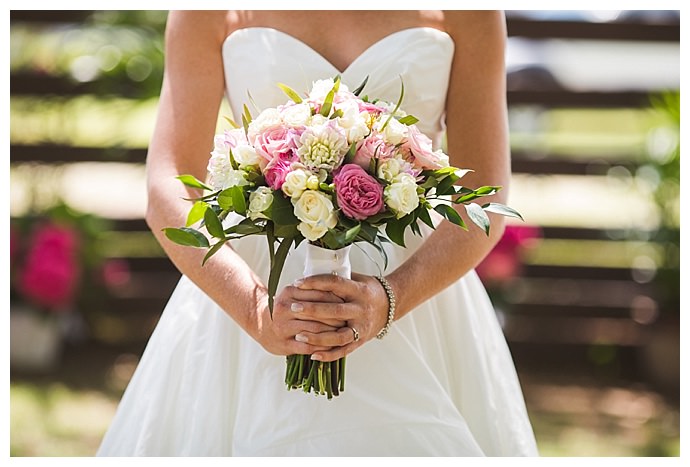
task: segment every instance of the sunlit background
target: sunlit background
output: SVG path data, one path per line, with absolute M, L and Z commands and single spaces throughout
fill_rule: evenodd
M 526 216 L 525 224 L 511 224 L 502 242 L 478 269 L 494 302 L 515 359 L 542 455 L 556 456 L 674 456 L 679 454 L 679 178 L 680 19 L 678 11 L 560 11 L 507 11 L 509 40 L 507 59 L 513 173 L 510 204 Z M 178 275 L 142 221 L 145 210 L 144 160 L 153 125 L 162 73 L 165 11 L 12 11 L 10 17 L 10 208 L 11 456 L 93 456 Z

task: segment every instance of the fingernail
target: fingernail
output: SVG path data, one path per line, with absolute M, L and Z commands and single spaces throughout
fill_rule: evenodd
M 323 358 L 321 354 L 318 354 L 316 353 L 311 355 L 311 360 L 315 360 L 319 361 Z
M 300 287 L 304 284 L 304 280 L 302 279 L 298 279 L 294 281 L 293 284 L 294 287 Z
M 297 334 L 295 337 L 295 339 L 296 341 L 305 343 L 309 341 L 308 340 L 307 336 L 301 334 Z
M 303 311 L 304 308 L 302 304 L 300 303 L 292 303 L 291 306 L 291 311 L 294 312 L 299 312 Z

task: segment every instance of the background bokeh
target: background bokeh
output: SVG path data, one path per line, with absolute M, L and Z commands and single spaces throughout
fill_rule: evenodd
M 677 456 L 680 449 L 679 341 L 680 199 L 680 16 L 678 11 L 559 11 L 508 11 L 508 95 L 514 177 L 510 204 L 526 216 L 526 224 L 511 224 L 502 242 L 479 268 L 497 310 L 516 363 L 542 455 L 559 456 Z M 146 148 L 153 126 L 163 67 L 163 35 L 166 11 L 12 11 L 10 15 L 10 312 L 7 318 L 11 335 L 10 450 L 12 456 L 93 456 L 178 275 L 142 221 L 146 204 L 144 169 Z

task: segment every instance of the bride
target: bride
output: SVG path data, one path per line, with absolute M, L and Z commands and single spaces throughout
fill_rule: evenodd
M 464 181 L 466 186 L 503 185 L 495 201 L 505 202 L 510 173 L 504 75 L 505 21 L 501 12 L 381 11 L 303 11 L 217 12 L 170 12 L 166 34 L 166 63 L 157 122 L 147 158 L 148 201 L 147 222 L 183 276 L 164 311 L 97 453 L 102 456 L 501 456 L 538 454 L 511 356 L 487 296 L 473 269 L 501 237 L 503 217 L 492 218 L 492 234 L 488 238 L 476 227 L 466 232 L 437 218 L 437 228 L 406 239 L 408 248 L 391 247 L 385 276 L 397 303 L 394 321 L 384 339 L 374 339 L 388 323 L 389 298 L 366 251 L 352 250 L 352 281 L 331 275 L 301 279 L 305 244 L 289 253 L 271 320 L 267 303 L 268 256 L 264 238 L 248 237 L 232 243 L 201 268 L 204 251 L 174 245 L 160 232 L 164 227 L 184 225 L 190 204 L 183 199 L 199 195 L 174 178 L 183 172 L 204 179 L 221 99 L 226 96 L 235 115 L 239 115 L 249 92 L 259 108 L 281 105 L 286 99 L 276 82 L 306 92 L 314 81 L 339 75 L 351 89 L 370 77 L 364 94 L 396 102 L 402 77 L 405 87 L 404 109 L 420 119 L 417 126 L 439 145 L 445 131 L 451 165 L 475 169 Z M 306 354 L 319 361 L 333 361 L 347 354 L 347 389 L 333 401 L 284 388 L 285 355 Z

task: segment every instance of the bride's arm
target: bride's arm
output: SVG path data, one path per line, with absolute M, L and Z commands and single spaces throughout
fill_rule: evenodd
M 458 13 L 446 13 L 447 28 L 456 43 L 446 107 L 448 150 L 451 166 L 474 169 L 474 173 L 462 178 L 463 185 L 475 188 L 482 185 L 499 185 L 504 187 L 491 201 L 506 202 L 510 172 L 505 86 L 504 56 L 506 35 L 503 13 L 474 11 Z M 396 319 L 401 317 L 460 278 L 479 263 L 501 237 L 504 227 L 503 217 L 491 215 L 491 234 L 488 238 L 484 232 L 465 219 L 470 228 L 468 232 L 444 220 L 417 251 L 403 264 L 387 276 L 396 296 Z M 353 275 L 353 281 L 324 277 L 307 278 L 300 287 L 330 290 L 347 300 L 345 305 L 332 306 L 304 303 L 300 316 L 317 319 L 334 314 L 359 331 L 360 342 L 352 342 L 352 331 L 346 328 L 336 333 L 329 332 L 319 335 L 306 334 L 308 342 L 329 345 L 343 345 L 329 352 L 322 352 L 316 355 L 317 359 L 332 360 L 350 352 L 376 335 L 385 323 L 388 309 L 387 297 L 377 280 L 369 276 Z M 459 207 L 458 212 L 465 218 L 465 208 Z
M 267 305 L 267 290 L 261 280 L 231 247 L 222 248 L 203 268 L 201 262 L 207 250 L 179 246 L 168 240 L 162 232 L 162 228 L 183 226 L 190 207 L 190 202 L 181 199 L 199 196 L 199 191 L 184 186 L 175 176 L 182 174 L 191 174 L 202 180 L 205 176 L 219 109 L 224 90 L 224 75 L 221 54 L 221 45 L 227 33 L 226 13 L 204 11 L 200 12 L 170 12 L 166 32 L 166 61 L 157 119 L 146 162 L 148 203 L 146 217 L 148 225 L 174 264 L 206 293 L 244 329 L 270 352 L 283 355 L 298 353 L 310 353 L 320 347 L 298 342 L 293 337 L 301 330 L 307 329 L 318 332 L 334 328 L 316 322 L 298 321 L 283 305 L 294 299 L 294 289 L 277 298 L 273 321 L 269 317 Z

